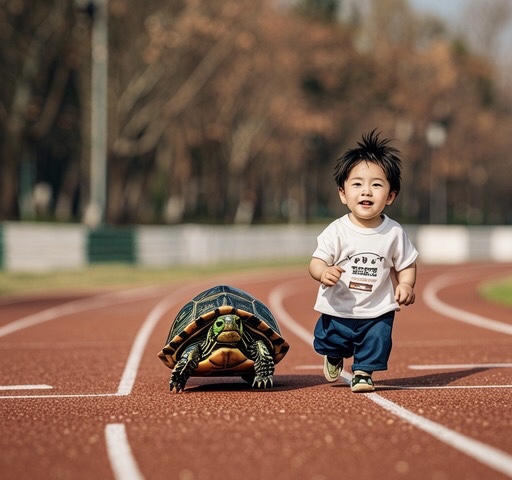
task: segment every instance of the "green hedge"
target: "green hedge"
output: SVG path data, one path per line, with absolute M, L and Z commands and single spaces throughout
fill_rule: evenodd
M 89 263 L 128 263 L 133 264 L 137 262 L 135 230 L 126 228 L 103 228 L 95 230 L 89 231 L 87 241 L 87 253 Z

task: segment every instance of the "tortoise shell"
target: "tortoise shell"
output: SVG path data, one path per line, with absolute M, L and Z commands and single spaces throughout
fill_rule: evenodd
M 288 343 L 282 338 L 280 330 L 276 320 L 266 305 L 246 292 L 231 286 L 223 285 L 218 285 L 200 293 L 181 309 L 173 322 L 165 345 L 158 355 L 161 361 L 172 370 L 179 360 L 184 349 L 193 342 L 206 338 L 207 332 L 213 323 L 219 316 L 232 314 L 240 317 L 244 328 L 249 330 L 253 337 L 264 341 L 276 364 L 285 356 L 289 348 Z M 206 375 L 240 375 L 239 368 L 232 371 L 211 371 L 206 361 L 194 374 L 195 376 Z M 242 370 L 250 368 L 250 365 L 245 364 Z

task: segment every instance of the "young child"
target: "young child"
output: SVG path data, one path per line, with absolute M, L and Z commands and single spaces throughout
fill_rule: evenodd
M 336 163 L 334 174 L 341 202 L 349 208 L 349 213 L 331 223 L 318 237 L 318 243 L 309 266 L 310 275 L 321 283 L 314 308 L 321 314 L 314 331 L 314 348 L 319 354 L 324 355 L 324 375 L 329 382 L 334 382 L 339 378 L 343 365 L 343 358 L 353 357 L 351 388 L 353 392 L 367 392 L 376 390 L 371 376 L 374 371 L 386 370 L 392 344 L 392 329 L 395 313 L 403 305 L 410 305 L 415 301 L 416 261 L 418 253 L 399 224 L 382 213 L 387 205 L 391 205 L 400 191 L 401 173 L 401 162 L 398 150 L 388 145 L 389 139 L 380 139 L 375 130 L 363 136 L 357 148 L 348 150 Z

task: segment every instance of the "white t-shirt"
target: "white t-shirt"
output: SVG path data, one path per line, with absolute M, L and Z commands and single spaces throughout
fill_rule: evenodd
M 391 277 L 391 268 L 399 271 L 409 266 L 416 260 L 418 253 L 400 224 L 383 214 L 383 222 L 377 228 L 364 228 L 354 225 L 347 214 L 330 224 L 317 238 L 317 247 L 312 256 L 324 261 L 329 265 L 338 265 L 344 270 L 339 281 L 332 287 L 320 286 L 314 308 L 318 312 L 344 318 L 375 318 L 390 311 L 399 310 L 399 306 L 394 297 L 394 289 Z

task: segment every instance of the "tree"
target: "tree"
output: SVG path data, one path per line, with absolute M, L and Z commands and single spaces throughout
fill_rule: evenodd
M 51 149 L 54 161 L 58 150 L 62 163 L 73 161 L 75 145 L 70 144 L 65 136 L 76 131 L 78 117 L 77 98 L 69 94 L 76 79 L 74 75 L 76 55 L 73 49 L 74 21 L 73 4 L 71 0 L 48 1 L 35 3 L 22 1 L 14 2 L 4 1 L 0 6 L 0 24 L 4 37 L 0 48 L 1 68 L 0 120 L 4 134 L 1 140 L 2 152 L 0 159 L 0 218 L 11 218 L 17 216 L 20 209 L 22 214 L 30 208 L 29 199 L 33 181 L 48 180 L 39 176 L 36 163 L 37 155 L 43 155 L 43 149 Z M 59 175 L 58 167 L 55 173 Z
M 351 2 L 342 15 L 319 15 L 309 9 L 286 8 L 272 0 L 183 0 L 179 2 L 109 0 L 108 206 L 107 221 L 112 224 L 197 222 L 234 223 L 310 221 L 339 214 L 339 201 L 331 171 L 335 158 L 359 139 L 362 133 L 377 128 L 387 137 L 395 136 L 404 156 L 404 188 L 393 208 L 399 220 L 429 222 L 432 184 L 446 191 L 446 218 L 452 222 L 506 222 L 510 215 L 502 199 L 511 196 L 505 180 L 509 162 L 511 111 L 510 97 L 497 87 L 495 63 L 483 53 L 476 54 L 464 37 L 456 38 L 440 20 L 417 17 L 404 0 Z M 0 121 L 2 125 L 0 169 L 1 219 L 42 218 L 79 221 L 88 197 L 88 162 L 91 85 L 90 50 L 91 2 L 78 12 L 70 0 L 46 0 L 29 7 L 29 2 L 4 0 L 0 2 L 0 30 L 10 42 L 0 42 L 0 83 Z M 432 149 L 425 136 L 431 123 L 442 125 L 447 134 L 445 145 Z M 338 2 L 301 2 L 315 7 L 338 6 Z M 43 209 L 33 210 L 34 191 Z M 493 189 L 484 196 L 484 188 L 492 181 Z

